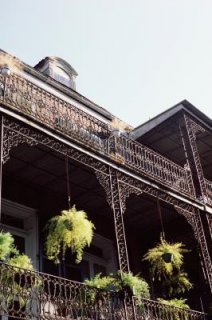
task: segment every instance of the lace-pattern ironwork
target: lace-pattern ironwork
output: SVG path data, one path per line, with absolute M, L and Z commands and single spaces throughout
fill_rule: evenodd
M 212 214 L 207 213 L 209 214 L 207 214 L 207 219 L 210 233 L 211 237 L 212 240 Z
M 202 167 L 196 142 L 196 136 L 198 132 L 203 132 L 206 130 L 203 128 L 186 115 L 184 115 L 185 123 L 189 141 L 190 146 L 192 151 L 193 159 L 194 163 L 192 165 L 194 166 L 197 173 L 198 178 L 201 192 L 202 201 L 205 202 L 207 199 L 207 193 L 204 176 Z
M 167 306 L 156 301 L 140 298 L 130 297 L 122 290 L 118 292 L 107 292 L 92 288 L 81 283 L 43 273 L 36 272 L 10 266 L 1 262 L 0 263 L 0 315 L 23 320 L 29 319 L 56 320 L 72 319 L 81 320 L 126 320 L 130 319 L 141 320 L 177 320 L 181 319 L 192 320 L 204 320 L 206 315 L 200 312 Z
M 40 122 L 44 125 L 52 128 L 56 131 L 68 136 L 80 143 L 84 145 L 86 144 L 91 148 L 99 151 L 99 152 L 103 151 L 107 153 L 107 145 L 106 140 L 110 134 L 109 128 L 105 123 L 65 101 L 27 80 L 17 75 L 14 74 L 7 78 L 7 82 L 5 87 L 4 100 L 8 105 L 35 120 Z
M 205 183 L 207 198 L 207 200 L 208 204 L 212 206 L 212 182 L 208 180 L 206 178 L 204 179 Z
M 129 262 L 127 249 L 124 224 L 123 215 L 121 203 L 121 199 L 119 187 L 119 183 L 116 170 L 112 168 L 109 168 L 110 180 L 111 199 L 112 207 L 114 215 L 114 220 L 116 236 L 117 245 L 120 270 L 124 272 L 129 272 L 130 268 L 129 267 Z
M 204 320 L 206 319 L 206 315 L 204 313 L 187 309 L 180 308 L 166 305 L 166 304 L 151 300 L 145 299 L 141 299 L 141 300 L 134 298 L 135 311 L 136 315 L 136 319 L 143 320 L 198 320 Z
M 82 152 L 52 138 L 44 134 L 39 132 L 36 130 L 18 122 L 4 116 L 3 121 L 3 163 L 9 160 L 10 156 L 10 150 L 14 147 L 18 146 L 19 144 L 26 143 L 31 146 L 39 144 L 45 145 L 51 149 L 64 155 L 66 155 L 70 158 L 75 160 L 85 165 L 95 169 L 102 172 L 106 173 L 108 172 L 108 168 L 105 164 Z
M 187 195 L 194 197 L 193 185 L 191 182 L 191 172 L 182 167 L 138 142 L 130 139 L 125 136 L 115 137 L 111 135 L 109 144 L 110 148 L 109 149 L 111 154 L 118 162 L 127 166 L 138 172 L 142 172 L 146 176 L 150 177 L 164 185 L 168 186 L 175 190 Z
M 153 186 L 131 177 L 123 173 L 119 172 L 118 173 L 118 179 L 121 186 L 124 184 L 125 186 L 129 186 L 130 190 L 131 189 L 130 193 L 133 193 L 133 188 L 136 194 L 140 192 L 140 194 L 143 192 L 168 203 L 174 206 L 177 206 L 191 212 L 193 207 L 189 204 L 185 202 L 158 188 L 153 187 Z
M 205 265 L 206 275 L 207 273 L 208 282 L 212 293 L 212 263 L 208 248 L 207 242 L 205 237 L 204 230 L 200 215 L 200 211 L 198 209 L 194 208 L 193 209 L 193 210 L 195 218 L 195 235 L 198 240 L 201 250 L 203 258 L 203 261 Z
M 107 320 L 114 319 L 126 320 L 124 304 L 124 294 L 115 292 L 101 292 L 100 290 L 92 288 L 81 283 L 42 273 L 35 272 L 7 265 L 0 262 L 0 315 L 12 317 L 18 319 L 76 319 L 80 320 L 99 319 L 103 319 Z
M 0 92 L 0 99 L 6 106 L 49 128 L 53 129 L 57 133 L 65 135 L 67 138 L 75 141 L 86 148 L 89 148 L 121 164 L 139 174 L 144 175 L 180 193 L 194 197 L 194 193 L 193 186 L 191 182 L 191 173 L 187 170 L 143 145 L 122 135 L 119 138 L 113 135 L 111 127 L 93 116 L 65 101 L 18 75 L 13 74 L 7 78 L 6 86 L 3 78 L 0 75 L 0 81 L 2 85 L 2 89 Z

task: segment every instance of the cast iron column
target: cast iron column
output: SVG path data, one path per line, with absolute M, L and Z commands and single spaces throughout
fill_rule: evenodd
M 193 180 L 196 197 L 200 199 L 205 204 L 207 200 L 207 194 L 204 175 L 197 146 L 196 141 L 196 136 L 197 132 L 204 132 L 204 129 L 185 114 L 184 115 L 184 120 L 180 127 L 184 149 L 187 161 L 191 171 Z M 212 271 L 211 267 L 212 251 L 212 246 L 209 227 L 209 222 L 207 219 L 207 213 L 198 211 L 200 210 L 195 210 L 195 216 L 197 232 L 196 237 L 197 235 L 200 245 L 201 253 L 205 267 L 206 272 L 210 287 L 212 292 Z
M 111 203 L 114 216 L 114 221 L 116 236 L 118 254 L 119 266 L 121 272 L 130 272 L 128 255 L 126 242 L 125 231 L 123 216 L 123 212 L 121 202 L 120 194 L 119 183 L 116 170 L 110 167 L 109 169 L 110 179 Z
M 204 129 L 197 124 L 191 119 L 186 115 L 184 113 L 184 120 L 182 124 L 181 122 L 180 128 L 182 136 L 182 139 L 186 157 L 187 160 L 192 174 L 194 185 L 196 196 L 197 198 L 200 197 L 205 201 L 207 195 L 204 177 L 203 171 L 196 143 L 196 133 L 200 131 L 204 131 Z
M 209 286 L 212 294 L 212 269 L 211 250 L 211 245 L 209 248 L 207 241 L 206 242 L 205 232 L 202 221 L 202 215 L 200 211 L 200 210 L 195 208 L 194 211 L 195 231 L 195 235 L 198 241 L 200 246 L 201 252 L 203 258 L 203 262 L 205 266 L 206 273 L 208 280 Z
M 3 159 L 3 117 L 4 116 L 0 115 L 0 222 L 1 224 L 2 208 L 2 175 Z

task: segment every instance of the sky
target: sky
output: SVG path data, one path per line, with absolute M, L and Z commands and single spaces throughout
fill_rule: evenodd
M 16 56 L 25 62 L 33 66 L 45 56 L 58 56 L 64 59 L 72 65 L 79 75 L 77 79 L 77 91 L 133 126 L 137 126 L 176 104 L 184 99 L 188 100 L 208 116 L 212 118 L 212 0 L 35 0 L 0 0 L 0 48 Z

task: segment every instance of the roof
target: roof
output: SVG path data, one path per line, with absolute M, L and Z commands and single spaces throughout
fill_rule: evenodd
M 188 101 L 187 100 L 183 100 L 183 101 L 168 109 L 151 119 L 135 128 L 131 131 L 131 136 L 133 139 L 137 139 L 148 132 L 156 127 L 168 119 L 172 117 L 178 113 L 183 110 L 190 114 L 210 130 L 212 130 L 212 120 L 203 113 Z
M 72 68 L 73 71 L 76 72 L 72 67 L 72 66 L 62 59 L 57 57 L 48 57 L 44 59 L 43 59 L 34 67 L 31 66 L 25 63 L 16 57 L 12 55 L 1 49 L 0 48 L 0 53 L 7 57 L 11 60 L 10 63 L 13 62 L 21 66 L 21 69 L 37 78 L 42 81 L 49 84 L 50 85 L 61 92 L 62 92 L 67 95 L 81 103 L 90 109 L 96 112 L 100 115 L 104 117 L 106 119 L 111 121 L 114 117 L 114 115 L 110 113 L 107 109 L 100 106 L 87 98 L 78 92 L 69 88 L 62 84 L 52 78 L 51 78 L 38 70 L 38 65 L 43 64 L 45 60 L 45 59 L 49 58 L 56 59 L 62 64 L 66 64 L 67 69 L 68 68 Z

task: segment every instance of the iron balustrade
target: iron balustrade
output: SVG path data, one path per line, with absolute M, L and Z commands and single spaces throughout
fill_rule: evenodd
M 147 176 L 179 192 L 194 198 L 194 191 L 191 173 L 188 169 L 180 166 L 143 145 L 123 135 L 118 137 L 114 135 L 112 129 L 109 125 L 80 109 L 65 101 L 18 75 L 13 74 L 5 79 L 1 75 L 0 80 L 0 100 L 7 106 L 52 129 L 56 132 L 61 133 L 76 141 L 84 146 L 89 147 L 98 152 L 140 173 L 144 173 Z
M 206 315 L 202 312 L 167 306 L 154 300 L 130 298 L 123 291 L 117 292 L 106 292 L 86 286 L 82 283 L 43 273 L 28 270 L 8 265 L 0 261 L 0 315 L 18 319 L 61 319 L 94 320 L 125 320 L 129 319 L 142 320 L 201 320 L 206 319 Z
M 28 319 L 42 319 L 49 320 L 57 319 L 98 320 L 102 319 L 107 320 L 111 319 L 124 320 L 126 319 L 124 296 L 114 292 L 103 293 L 99 290 L 91 288 L 81 283 L 43 273 L 31 271 L 15 267 L 10 266 L 1 262 L 0 265 L 0 315 L 23 320 Z
M 134 302 L 135 318 L 138 320 L 206 320 L 208 316 L 204 313 L 188 309 L 178 308 L 180 307 L 169 306 L 163 303 L 157 301 L 146 299 L 139 299 L 133 298 Z
M 184 168 L 156 152 L 136 141 L 130 139 L 124 136 L 110 138 L 114 140 L 108 144 L 112 147 L 110 148 L 111 152 L 114 156 L 119 162 L 131 167 L 135 170 L 142 172 L 154 179 L 165 185 L 170 187 L 175 190 L 184 194 L 194 197 L 194 190 L 191 172 L 187 166 Z
M 205 183 L 206 189 L 207 194 L 206 195 L 208 204 L 212 205 L 212 182 L 206 179 L 204 179 Z

